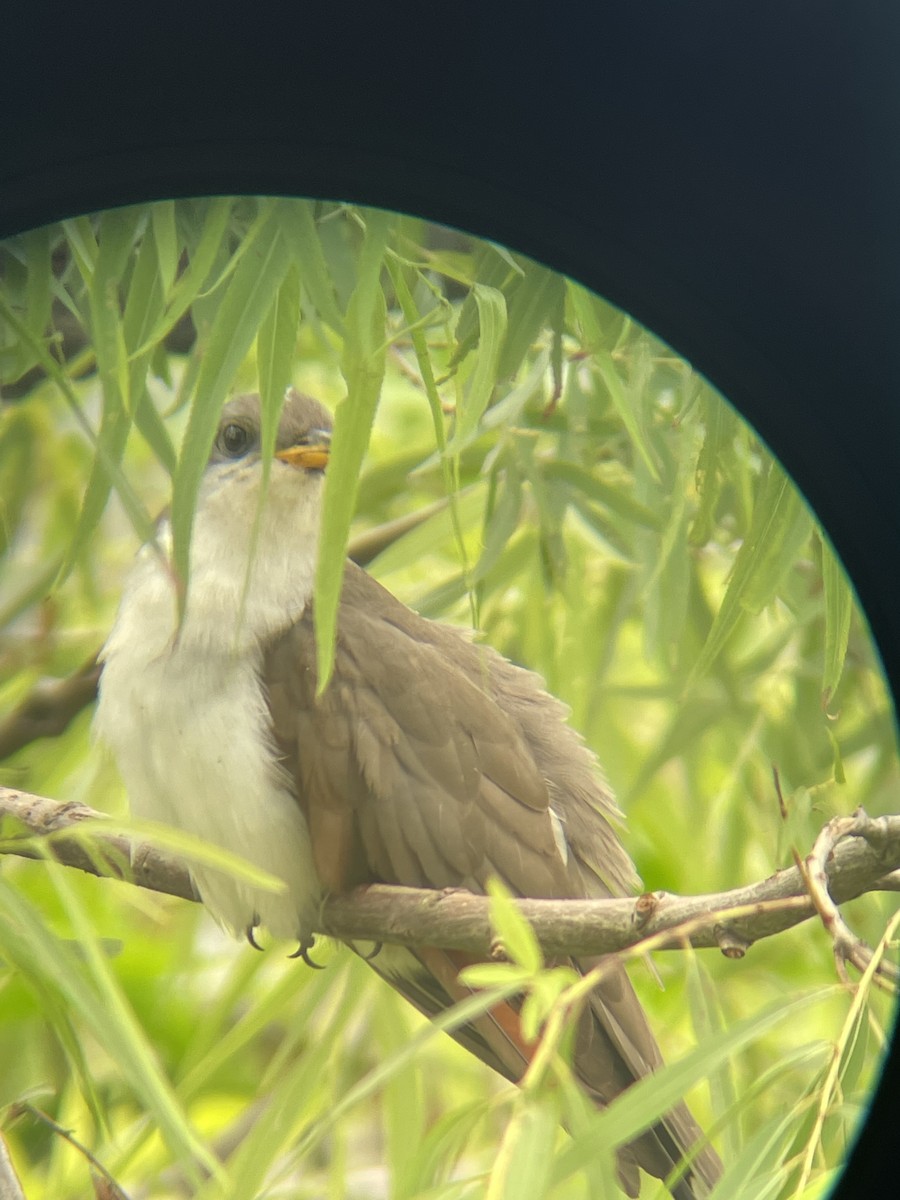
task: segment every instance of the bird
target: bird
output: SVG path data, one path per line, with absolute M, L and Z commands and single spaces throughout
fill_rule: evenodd
M 309 950 L 322 898 L 374 883 L 483 892 L 495 877 L 516 897 L 579 898 L 631 895 L 639 880 L 617 832 L 622 818 L 595 756 L 567 721 L 568 709 L 548 693 L 541 679 L 461 629 L 419 616 L 348 559 L 339 604 L 333 674 L 319 696 L 313 602 L 324 481 L 333 430 L 330 414 L 315 398 L 287 389 L 263 499 L 260 396 L 244 394 L 224 404 L 197 498 L 185 610 L 179 614 L 168 517 L 161 518 L 155 542 L 141 547 L 125 581 L 119 609 L 104 648 L 94 733 L 113 753 L 135 815 L 169 824 L 241 856 L 284 882 L 280 893 L 263 889 L 203 863 L 191 866 L 194 884 L 206 907 L 226 930 L 251 939 L 260 926 Z M 572 1059 L 575 1079 L 600 1108 L 664 1061 L 645 1015 L 622 964 L 610 962 L 578 1021 Z M 694 1200 L 709 1193 L 721 1172 L 721 1162 L 683 1102 L 616 1154 L 619 1182 L 629 1197 L 639 1195 L 641 1169 L 663 1180 L 689 1152 L 693 1161 L 671 1191 L 676 1200 Z M 438 1015 L 469 993 L 457 976 L 472 957 L 432 947 L 384 946 L 368 959 L 373 968 L 428 1017 Z M 520 1082 L 535 1048 L 522 1037 L 516 998 L 457 1031 L 457 1040 L 508 1080 Z M 566 959 L 582 975 L 600 959 Z

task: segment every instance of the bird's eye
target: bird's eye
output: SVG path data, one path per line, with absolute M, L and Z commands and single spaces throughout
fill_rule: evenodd
M 250 439 L 249 434 L 245 427 L 236 423 L 228 423 L 222 430 L 219 436 L 219 443 L 222 450 L 231 457 L 240 457 L 248 448 Z

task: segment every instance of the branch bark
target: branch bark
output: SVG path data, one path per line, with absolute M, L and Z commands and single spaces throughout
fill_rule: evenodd
M 818 906 L 809 895 L 803 872 L 792 866 L 756 883 L 715 894 L 679 896 L 663 892 L 606 900 L 518 900 L 519 909 L 532 925 L 546 955 L 596 955 L 621 950 L 653 936 L 656 948 L 679 948 L 688 943 L 697 948 L 718 948 L 729 957 L 741 957 L 754 942 L 781 932 L 818 914 Z M 13 817 L 25 834 L 4 837 L 0 852 L 34 858 L 50 853 L 59 862 L 100 876 L 111 876 L 161 893 L 197 900 L 188 869 L 183 863 L 145 844 L 90 827 L 104 816 L 86 806 L 62 803 L 0 786 L 0 819 Z M 373 941 L 405 945 L 428 945 L 497 957 L 487 898 L 461 890 L 432 891 L 375 884 L 347 895 L 330 897 L 322 905 L 317 933 L 347 941 Z M 871 891 L 900 891 L 900 815 L 869 818 L 860 812 L 845 837 L 836 843 L 824 867 L 828 893 L 838 905 Z

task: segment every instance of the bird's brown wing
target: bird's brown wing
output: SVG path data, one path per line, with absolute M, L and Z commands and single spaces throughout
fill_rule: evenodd
M 621 894 L 633 887 L 634 870 L 611 825 L 618 813 L 589 753 L 564 721 L 565 708 L 546 694 L 538 679 L 446 626 L 420 619 L 353 564 L 348 564 L 339 616 L 334 675 L 323 695 L 317 698 L 313 617 L 308 613 L 269 647 L 264 668 L 275 739 L 308 821 L 314 861 L 325 891 L 339 893 L 369 881 L 435 888 L 462 887 L 482 893 L 490 876 L 500 877 L 515 894 L 536 897 L 575 897 Z M 608 1103 L 631 1083 L 661 1065 L 659 1051 L 625 972 L 617 967 L 599 985 L 577 1033 L 574 1071 L 599 1103 Z M 456 978 L 464 956 L 422 946 L 414 951 L 385 948 L 372 965 L 426 1014 L 434 1015 L 466 994 Z M 634 1160 L 656 1176 L 664 1177 L 702 1135 L 683 1105 L 630 1146 L 620 1161 L 624 1184 L 632 1195 L 638 1183 Z M 511 1080 L 521 1079 L 532 1052 L 519 1035 L 516 1003 L 499 1007 L 457 1035 L 462 1043 Z M 716 1174 L 713 1155 L 681 1186 L 680 1199 L 702 1194 L 702 1177 Z M 576 969 L 587 971 L 592 963 L 573 963 Z

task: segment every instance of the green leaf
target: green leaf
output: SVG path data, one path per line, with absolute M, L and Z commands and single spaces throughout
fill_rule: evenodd
M 657 531 L 663 530 L 664 519 L 659 513 L 637 500 L 620 485 L 608 484 L 578 464 L 562 460 L 552 460 L 544 464 L 544 472 L 548 480 L 564 482 L 579 493 L 641 528 Z
M 336 333 L 344 333 L 344 320 L 338 307 L 333 280 L 322 247 L 314 217 L 314 203 L 307 201 L 283 201 L 279 203 L 278 214 L 284 241 L 298 268 L 302 285 L 319 315 Z
M 846 575 L 834 551 L 825 538 L 820 536 L 822 560 L 822 572 L 825 606 L 825 644 L 823 658 L 822 685 L 823 701 L 826 707 L 839 685 L 845 663 L 853 605 L 853 594 Z
M 773 598 L 787 571 L 791 569 L 811 530 L 811 518 L 795 487 L 774 460 L 770 464 L 766 480 L 755 506 L 750 530 L 736 557 L 730 581 L 688 682 L 688 688 L 709 669 L 734 631 L 745 612 L 756 614 Z
M 366 235 L 360 258 L 358 279 L 346 313 L 346 332 L 341 367 L 348 393 L 337 405 L 333 439 L 325 483 L 320 549 L 315 591 L 315 624 L 319 694 L 327 686 L 333 666 L 338 607 L 343 577 L 346 546 L 355 505 L 359 476 L 376 412 L 384 374 L 386 353 L 386 310 L 380 275 L 394 218 L 390 214 L 373 209 L 366 215 Z
M 300 316 L 300 280 L 296 265 L 291 264 L 257 333 L 257 365 L 262 415 L 262 445 L 264 469 L 267 473 L 275 446 L 278 419 L 286 391 L 290 384 Z
M 600 349 L 594 352 L 592 360 L 595 368 L 603 380 L 613 404 L 628 434 L 654 482 L 660 484 L 661 478 L 651 445 L 639 420 L 638 407 L 634 402 L 634 398 L 626 394 L 625 388 L 610 352 L 604 349 Z
M 456 345 L 450 360 L 450 368 L 455 369 L 469 354 L 479 339 L 479 322 L 480 316 L 474 291 L 475 284 L 492 289 L 498 289 L 503 293 L 510 285 L 510 280 L 521 277 L 522 271 L 517 264 L 499 252 L 498 247 L 485 243 L 480 245 L 474 256 L 474 264 L 471 273 L 472 283 L 468 294 L 461 308 L 455 331 Z
M 835 988 L 824 988 L 790 1000 L 781 1000 L 763 1011 L 733 1023 L 730 1027 L 710 1034 L 705 1041 L 680 1060 L 669 1064 L 631 1086 L 592 1122 L 556 1160 L 552 1181 L 557 1185 L 572 1175 L 590 1155 L 598 1142 L 608 1146 L 620 1146 L 632 1140 L 661 1117 L 683 1098 L 688 1090 L 718 1068 L 745 1046 L 760 1038 L 783 1019 L 798 1017 L 803 1010 L 835 994 Z
M 269 212 L 261 218 L 263 225 L 251 250 L 244 255 L 230 280 L 212 328 L 199 372 L 196 390 L 173 483 L 172 518 L 173 556 L 176 575 L 185 589 L 188 585 L 190 539 L 198 489 L 208 459 L 220 413 L 238 368 L 250 348 L 289 265 L 277 223 Z M 180 597 L 182 607 L 187 593 L 181 592 Z
M 507 1127 L 487 1187 L 486 1200 L 541 1200 L 548 1194 L 546 1190 L 560 1129 L 560 1114 L 558 1104 L 549 1096 L 537 1098 L 530 1097 L 519 1102 Z
M 715 512 L 721 496 L 723 484 L 729 477 L 728 466 L 733 466 L 732 446 L 737 426 L 737 416 L 731 408 L 716 395 L 710 394 L 704 397 L 705 435 L 696 466 L 696 483 L 700 504 L 692 519 L 689 540 L 692 545 L 705 545 L 712 536 Z
M 482 537 L 482 551 L 473 573 L 473 581 L 478 582 L 484 579 L 494 566 L 518 526 L 522 504 L 522 479 L 513 457 L 509 456 L 504 459 L 503 469 L 498 482 L 499 496 L 486 520 Z
M 514 288 L 508 307 L 508 328 L 497 366 L 498 379 L 512 378 L 544 328 L 549 328 L 557 316 L 565 291 L 564 277 L 537 264 L 528 264 L 525 276 Z
M 96 434 L 87 419 L 65 372 L 59 365 L 42 341 L 36 340 L 0 294 L 0 316 L 30 345 L 47 376 L 58 386 L 78 425 L 95 449 L 95 460 L 77 529 L 60 573 L 64 576 L 76 560 L 100 516 L 109 488 L 103 476 L 104 471 L 111 478 L 131 523 L 144 541 L 153 537 L 153 523 L 121 470 L 120 463 L 122 449 L 117 442 L 122 431 L 117 427 L 115 437 L 109 428 Z M 102 493 L 102 503 L 97 504 L 97 497 Z M 92 487 L 96 489 L 92 500 Z M 118 409 L 120 417 L 124 410 Z M 125 433 L 127 437 L 127 416 Z
M 216 198 L 209 203 L 205 210 L 202 234 L 190 257 L 187 267 L 172 288 L 164 314 L 147 335 L 145 339 L 132 353 L 137 356 L 154 349 L 177 323 L 194 302 L 203 287 L 220 251 L 230 221 L 232 202 L 229 198 Z
M 64 232 L 75 263 L 85 283 L 89 287 L 94 274 L 95 264 L 98 253 L 98 245 L 90 216 L 83 216 L 61 222 L 61 227 Z
M 50 230 L 46 227 L 24 233 L 22 240 L 28 266 L 25 294 L 26 308 L 24 322 L 37 339 L 43 337 L 50 323 L 52 299 L 51 283 L 54 278 L 51 261 Z
M 9 405 L 0 410 L 0 558 L 4 555 L 17 532 L 28 498 L 34 487 L 37 476 L 39 433 L 39 426 L 32 412 Z
M 455 430 L 448 449 L 451 453 L 458 453 L 476 431 L 480 419 L 489 403 L 498 379 L 498 364 L 507 325 L 506 302 L 503 293 L 495 288 L 476 283 L 472 290 L 478 313 L 480 334 L 475 364 L 458 404 Z
M 490 898 L 490 913 L 493 930 L 502 944 L 504 952 L 513 963 L 532 973 L 539 971 L 543 965 L 543 957 L 538 941 L 530 924 L 521 914 L 508 888 L 495 877 L 488 881 L 487 891 Z
M 48 930 L 37 912 L 6 883 L 0 883 L 0 910 L 3 916 L 3 953 L 33 980 L 44 994 L 54 994 L 69 1007 L 121 1071 L 131 1090 L 143 1103 L 171 1147 L 195 1181 L 199 1181 L 201 1167 L 222 1179 L 222 1168 L 190 1124 L 172 1088 L 160 1068 L 157 1054 L 119 988 L 87 915 L 63 869 L 50 862 L 44 864 L 50 884 L 55 887 L 77 931 L 83 958 Z
M 592 354 L 601 349 L 613 350 L 623 338 L 623 331 L 629 328 L 629 320 L 622 312 L 571 279 L 566 279 L 566 295 L 581 331 L 583 342 Z
M 150 205 L 150 227 L 146 235 L 147 239 L 152 246 L 156 258 L 159 284 L 163 295 L 167 295 L 175 282 L 180 256 L 176 223 L 175 203 L 171 201 L 160 201 Z

